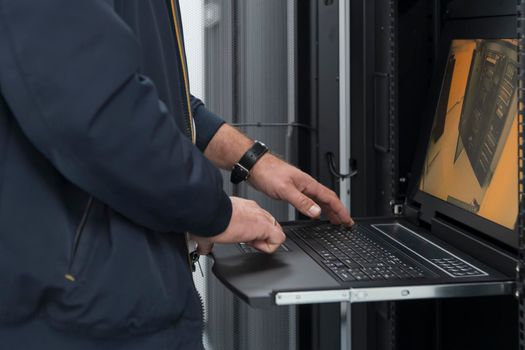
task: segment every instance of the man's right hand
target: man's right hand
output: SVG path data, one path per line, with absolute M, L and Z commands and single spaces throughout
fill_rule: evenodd
M 232 216 L 228 227 L 224 232 L 214 237 L 206 238 L 193 235 L 191 239 L 196 241 L 198 245 L 198 253 L 202 255 L 206 255 L 210 253 L 214 243 L 246 243 L 263 252 L 270 253 L 274 252 L 284 241 L 286 237 L 281 227 L 270 213 L 260 207 L 256 202 L 236 197 L 230 197 L 232 204 Z

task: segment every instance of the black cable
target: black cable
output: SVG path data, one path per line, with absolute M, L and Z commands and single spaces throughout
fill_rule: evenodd
M 342 174 L 337 170 L 335 162 L 335 155 L 331 152 L 327 152 L 326 155 L 329 170 L 332 176 L 333 176 L 338 179 L 344 179 L 354 177 L 359 172 L 351 166 L 350 171 L 348 174 Z

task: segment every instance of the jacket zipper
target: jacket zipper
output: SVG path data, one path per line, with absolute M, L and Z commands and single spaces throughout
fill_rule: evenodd
M 178 51 L 183 73 L 186 100 L 187 104 L 187 114 L 188 112 L 187 129 L 188 135 L 191 139 L 194 145 L 196 141 L 195 131 L 193 125 L 193 118 L 191 108 L 189 92 L 189 86 L 186 68 L 186 64 L 185 57 L 183 50 L 182 41 L 180 31 L 179 22 L 177 19 L 177 11 L 176 6 L 174 0 L 168 0 L 170 5 L 171 17 L 175 33 L 177 43 Z M 187 232 L 185 235 L 186 249 L 189 267 L 192 271 L 193 263 L 191 260 L 190 253 L 188 247 L 189 240 Z M 182 104 L 183 110 L 184 108 L 184 104 Z
M 187 129 L 188 132 L 194 145 L 196 142 L 196 131 L 194 127 L 194 122 L 191 107 L 189 91 L 189 85 L 185 57 L 183 50 L 179 24 L 177 18 L 176 10 L 174 0 L 169 0 L 170 3 L 172 19 L 178 46 L 179 55 L 183 72 L 186 100 L 188 112 Z M 191 258 L 189 248 L 189 233 L 185 233 L 185 249 L 191 274 L 193 270 L 194 263 Z M 204 317 L 204 304 L 200 294 L 197 290 L 192 275 L 191 278 L 194 288 L 199 300 L 201 309 L 201 313 Z M 204 333 L 204 328 L 200 330 L 203 335 Z
M 72 282 L 76 282 L 76 279 L 72 272 L 72 268 L 77 254 L 83 232 L 86 224 L 93 205 L 93 197 L 90 196 L 88 200 L 81 219 L 79 224 L 76 230 L 72 249 L 67 271 L 65 275 L 66 279 Z
M 196 139 L 196 134 L 193 122 L 193 117 L 191 109 L 191 105 L 189 91 L 189 81 L 187 71 L 187 67 L 184 53 L 182 43 L 181 28 L 179 24 L 176 7 L 174 0 L 169 0 L 171 12 L 172 21 L 175 32 L 178 50 L 182 68 L 184 83 L 188 117 L 187 122 L 187 129 L 188 135 L 191 139 L 195 145 Z M 184 109 L 184 103 L 183 106 Z

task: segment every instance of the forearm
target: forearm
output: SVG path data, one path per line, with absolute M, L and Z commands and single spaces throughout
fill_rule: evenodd
M 287 201 L 305 215 L 312 218 L 319 217 L 322 210 L 333 224 L 353 225 L 353 221 L 345 208 L 334 192 L 322 185 L 310 176 L 267 152 L 251 169 L 248 183 L 258 190 L 275 199 Z M 219 129 L 209 143 L 204 152 L 207 158 L 220 168 L 230 170 L 251 146 L 254 142 L 231 126 L 224 124 Z
M 235 128 L 224 123 L 213 137 L 206 148 L 204 153 L 206 157 L 218 167 L 227 170 L 231 170 L 232 168 L 252 145 L 254 142 Z

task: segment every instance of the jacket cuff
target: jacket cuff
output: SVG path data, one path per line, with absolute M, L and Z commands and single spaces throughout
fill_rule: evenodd
M 206 225 L 208 228 L 206 232 L 191 232 L 197 235 L 203 237 L 210 237 L 215 236 L 222 233 L 226 230 L 230 223 L 232 215 L 232 205 L 231 200 L 227 194 L 223 192 L 223 195 L 218 206 L 216 213 L 214 213 L 213 217 L 210 217 L 208 222 Z
M 206 107 L 202 104 L 194 110 L 194 116 L 196 131 L 196 145 L 203 153 L 206 148 L 211 140 L 214 136 L 218 130 L 225 122 L 222 118 L 206 109 Z

